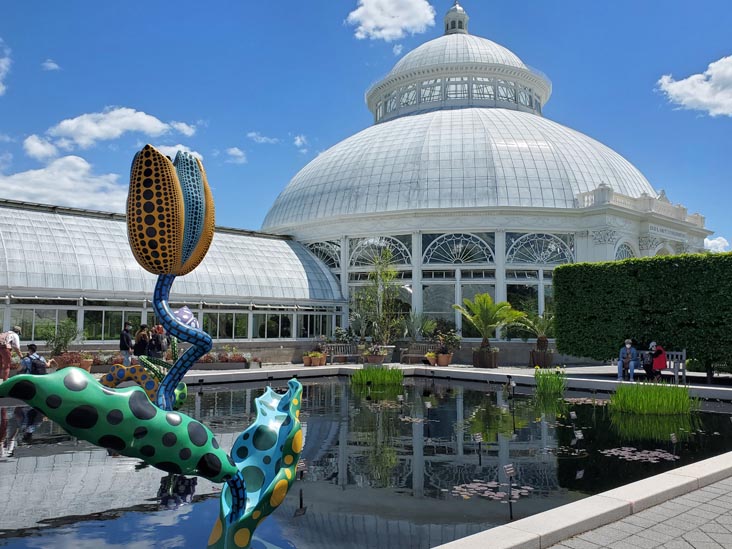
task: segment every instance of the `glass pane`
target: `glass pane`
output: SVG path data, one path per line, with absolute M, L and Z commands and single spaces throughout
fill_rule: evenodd
M 20 326 L 23 334 L 32 335 L 33 319 L 33 309 L 11 309 L 11 326 Z
M 532 285 L 519 285 L 509 284 L 507 287 L 507 300 L 512 306 L 515 309 L 526 312 L 538 312 L 538 286 Z M 523 333 L 515 329 L 513 330 L 508 330 L 505 336 L 508 338 L 526 337 Z
M 205 312 L 203 315 L 203 330 L 209 334 L 213 339 L 217 339 L 218 337 L 217 333 L 218 331 L 217 327 L 218 323 L 218 313 L 213 313 Z
M 451 313 L 452 315 L 453 310 L 452 306 L 455 300 L 455 290 L 453 285 L 423 285 L 423 309 L 425 314 L 431 316 L 435 313 Z
M 287 338 L 292 337 L 292 331 L 293 315 L 281 315 L 280 326 L 280 337 Z
M 256 313 L 253 316 L 253 327 L 252 338 L 266 338 L 266 314 Z
M 103 312 L 98 310 L 86 310 L 84 314 L 84 338 L 88 340 L 102 340 L 102 328 Z
M 75 322 L 77 321 L 77 317 L 78 311 L 74 310 L 58 309 L 58 323 L 60 323 L 67 319 L 71 319 Z
M 248 336 L 248 313 L 235 313 L 235 319 L 234 336 L 238 339 L 246 339 Z
M 219 313 L 219 339 L 231 339 L 233 336 L 233 313 Z
M 119 339 L 123 327 L 123 311 L 105 311 L 104 320 L 104 335 L 102 339 L 112 341 Z
M 34 340 L 45 340 L 54 335 L 56 330 L 56 309 L 35 309 L 35 322 L 34 333 L 31 338 Z
M 132 331 L 133 333 L 137 331 L 142 323 L 142 316 L 141 312 L 125 312 L 123 316 L 125 320 L 131 323 L 132 327 Z M 119 333 L 122 329 L 122 326 L 120 326 L 116 337 L 119 338 Z
M 553 286 L 551 285 L 544 285 L 544 312 L 545 314 L 554 312 L 554 307 Z
M 298 320 L 300 335 L 299 333 L 299 337 L 304 338 L 309 338 L 314 337 L 313 319 L 313 315 L 305 314 L 299 316 Z

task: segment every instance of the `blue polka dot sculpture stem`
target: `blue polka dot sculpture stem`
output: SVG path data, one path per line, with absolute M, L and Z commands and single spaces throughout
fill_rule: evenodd
M 192 345 L 176 362 L 168 371 L 158 388 L 157 404 L 161 409 L 171 410 L 176 400 L 174 393 L 185 374 L 199 358 L 209 352 L 212 347 L 212 338 L 204 331 L 185 325 L 174 316 L 168 304 L 170 290 L 176 275 L 159 275 L 153 298 L 153 307 L 160 322 L 169 334 Z

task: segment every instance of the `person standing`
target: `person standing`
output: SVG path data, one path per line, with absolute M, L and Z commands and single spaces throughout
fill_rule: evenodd
M 150 336 L 147 324 L 142 324 L 139 329 L 135 335 L 135 340 L 133 349 L 135 356 L 143 356 L 148 354 L 148 348 L 150 340 Z
M 122 331 L 120 335 L 120 351 L 123 357 L 123 366 L 131 366 L 131 358 L 133 349 L 133 345 L 132 338 L 130 334 L 131 326 L 131 322 L 125 322 Z
M 637 350 L 633 347 L 631 339 L 625 339 L 624 346 L 620 349 L 617 376 L 618 381 L 622 381 L 629 372 L 629 380 L 634 382 L 634 371 L 638 363 L 639 358 Z
M 15 351 L 21 361 L 23 357 L 20 348 L 20 336 L 22 331 L 20 326 L 13 326 L 13 328 L 7 332 L 0 334 L 0 377 L 3 381 L 7 380 L 11 369 L 16 369 L 20 366 L 13 368 L 11 351 Z

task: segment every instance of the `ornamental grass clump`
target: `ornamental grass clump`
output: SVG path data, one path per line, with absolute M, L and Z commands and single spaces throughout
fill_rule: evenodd
M 620 386 L 611 398 L 610 405 L 614 411 L 627 413 L 642 414 L 670 415 L 675 414 L 686 414 L 699 409 L 699 399 L 689 395 L 688 387 L 659 383 L 657 384 L 625 384 Z
M 537 396 L 546 397 L 548 396 L 556 398 L 561 398 L 566 388 L 566 375 L 561 369 L 557 368 L 553 370 L 543 370 L 536 366 L 535 369 L 535 392 Z
M 396 385 L 401 387 L 403 384 L 404 375 L 401 369 L 395 368 L 370 368 L 355 371 L 351 378 L 351 384 L 357 386 L 364 386 L 368 384 L 375 386 L 381 386 Z

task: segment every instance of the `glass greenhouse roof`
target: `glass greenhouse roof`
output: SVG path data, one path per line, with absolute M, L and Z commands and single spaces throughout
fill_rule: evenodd
M 43 296 L 56 291 L 61 295 L 94 295 L 119 298 L 152 294 L 156 278 L 138 265 L 129 247 L 124 216 L 53 208 L 24 206 L 4 200 L 0 205 L 0 286 L 6 293 L 37 291 Z M 220 298 L 225 301 L 290 302 L 303 300 L 342 301 L 339 284 L 324 265 L 297 242 L 228 229 L 217 230 L 210 250 L 201 265 L 190 274 L 177 279 L 173 287 L 172 298 L 178 300 Z
M 370 127 L 339 143 L 317 157 L 298 173 L 277 199 L 263 223 L 263 230 L 286 230 L 307 220 L 351 215 L 436 208 L 515 207 L 574 208 L 576 194 L 593 190 L 603 182 L 620 194 L 638 198 L 643 192 L 656 197 L 656 193 L 642 174 L 628 161 L 608 147 L 581 133 L 534 114 L 498 108 L 466 108 L 434 111 L 399 118 Z

